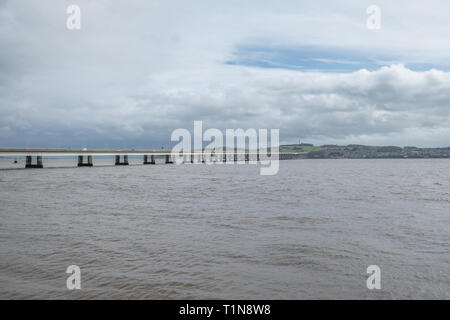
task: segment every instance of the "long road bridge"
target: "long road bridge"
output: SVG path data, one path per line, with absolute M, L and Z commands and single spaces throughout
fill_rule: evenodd
M 43 168 L 43 157 L 58 157 L 74 156 L 78 158 L 78 167 L 93 166 L 93 156 L 111 156 L 115 157 L 115 165 L 129 165 L 128 156 L 143 156 L 143 164 L 155 164 L 155 156 L 165 156 L 165 163 L 169 164 L 174 163 L 174 157 L 178 156 L 182 156 L 184 161 L 194 163 L 204 163 L 208 160 L 222 161 L 223 162 L 232 161 L 236 162 L 241 161 L 249 162 L 250 161 L 259 161 L 263 158 L 274 159 L 273 156 L 278 155 L 278 159 L 287 159 L 292 158 L 305 153 L 283 153 L 258 150 L 252 151 L 235 149 L 231 151 L 223 150 L 217 151 L 213 150 L 195 151 L 188 152 L 184 151 L 180 152 L 174 152 L 170 150 L 135 150 L 113 149 L 55 149 L 41 148 L 37 149 L 23 148 L 0 148 L 0 156 L 7 157 L 26 157 L 25 168 Z M 240 156 L 244 156 L 244 160 L 238 160 Z M 37 158 L 35 162 L 32 161 L 33 157 Z

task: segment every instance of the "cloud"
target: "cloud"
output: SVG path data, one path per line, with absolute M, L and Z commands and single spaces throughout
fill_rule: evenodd
M 448 63 L 444 57 L 450 46 L 447 40 L 450 30 L 445 15 L 448 2 L 432 1 L 423 7 L 381 1 L 383 22 L 381 32 L 370 32 L 365 27 L 365 7 L 346 1 L 333 1 L 319 7 L 307 2 L 287 1 L 281 6 L 273 2 L 202 1 L 193 3 L 181 1 L 80 1 L 82 20 L 81 31 L 70 31 L 65 28 L 66 8 L 73 1 L 9 1 L 0 5 L 0 146 L 95 147 L 153 147 L 168 146 L 172 130 L 181 127 L 191 129 L 194 120 L 204 120 L 204 127 L 229 128 L 279 128 L 282 142 L 310 141 L 316 143 L 349 143 L 439 145 L 449 145 L 450 76 L 448 72 L 436 70 L 418 71 L 400 63 L 382 67 L 385 63 L 376 62 L 376 68 L 357 70 L 360 66 L 350 57 L 332 52 L 374 52 L 369 61 L 379 58 L 408 63 L 425 63 L 445 70 Z M 323 64 L 346 64 L 352 66 L 352 72 L 315 72 L 290 69 L 279 55 L 271 56 L 274 68 L 226 63 L 235 59 L 240 47 L 284 47 L 295 53 L 296 48 L 319 48 L 304 58 Z M 331 52 L 325 56 L 316 56 L 325 49 Z

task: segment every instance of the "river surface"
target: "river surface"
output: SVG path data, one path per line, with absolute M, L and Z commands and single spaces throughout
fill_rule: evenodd
M 281 161 L 279 173 L 273 176 L 260 176 L 257 165 L 216 165 L 196 164 L 174 165 L 137 165 L 142 159 L 130 159 L 131 166 L 106 166 L 113 163 L 112 159 L 94 159 L 94 165 L 105 165 L 91 168 L 56 168 L 75 165 L 75 159 L 44 159 L 44 166 L 55 168 L 0 170 L 0 299 L 281 299 L 353 299 L 450 298 L 450 161 L 438 159 L 358 160 L 301 160 Z M 68 290 L 66 286 L 66 269 L 70 264 L 81 267 L 81 290 Z M 368 265 L 378 265 L 381 270 L 381 290 L 369 290 L 366 285 Z M 0 159 L 0 167 L 23 168 L 24 160 L 12 165 L 12 159 Z

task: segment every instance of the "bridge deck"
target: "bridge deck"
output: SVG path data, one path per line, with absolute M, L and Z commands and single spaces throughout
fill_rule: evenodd
M 103 156 L 128 155 L 130 156 L 157 155 L 176 155 L 180 153 L 174 153 L 170 150 L 142 150 L 110 149 L 92 149 L 88 150 L 80 149 L 60 149 L 38 148 L 0 148 L 0 156 L 78 156 L 82 155 Z M 253 155 L 266 153 L 266 150 L 254 151 L 256 150 L 251 151 L 237 150 L 236 152 L 233 150 L 226 150 L 226 152 L 222 151 L 215 151 L 214 154 L 225 154 L 230 155 L 239 154 L 237 155 L 248 154 Z M 190 155 L 201 155 L 203 151 L 194 151 L 192 152 L 183 152 L 183 155 L 189 156 Z M 282 154 L 303 154 L 301 153 L 296 153 L 291 152 Z M 205 149 L 205 153 L 209 154 L 212 152 Z M 280 153 L 273 150 L 273 154 Z

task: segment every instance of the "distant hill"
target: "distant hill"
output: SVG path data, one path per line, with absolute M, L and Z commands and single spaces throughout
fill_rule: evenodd
M 391 146 L 373 146 L 357 145 L 353 144 L 345 146 L 333 145 L 329 145 L 315 146 L 311 144 L 293 144 L 291 145 L 281 145 L 279 149 L 280 153 L 299 153 L 298 155 L 288 158 L 330 158 L 334 159 L 345 158 L 353 159 L 378 158 L 450 158 L 450 147 L 438 148 L 420 148 L 409 146 L 405 147 Z

